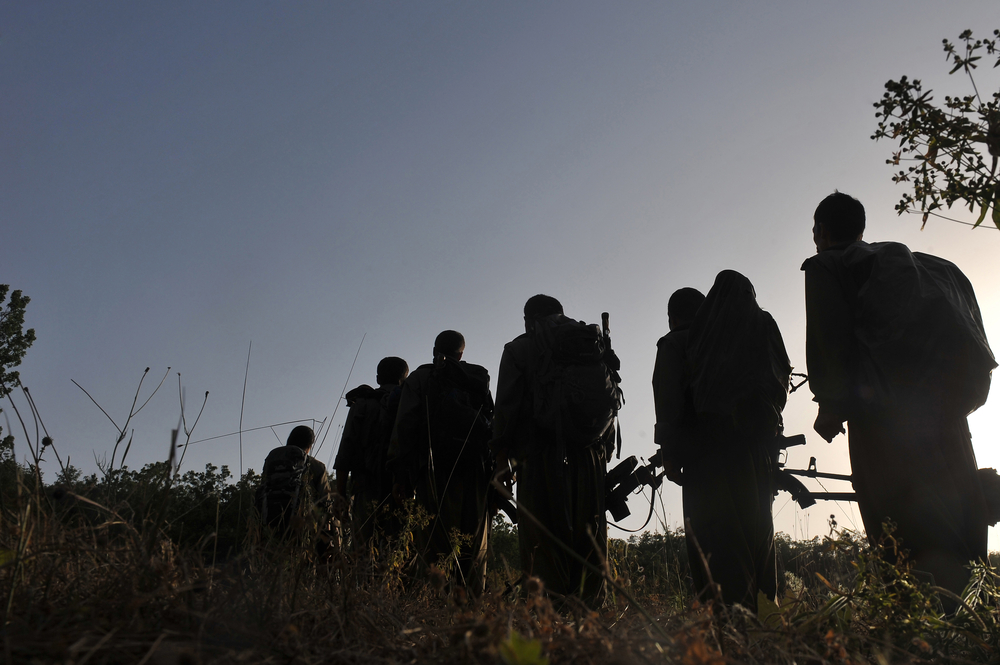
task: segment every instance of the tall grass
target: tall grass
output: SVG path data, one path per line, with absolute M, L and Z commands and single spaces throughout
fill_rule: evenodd
M 33 469 L 17 464 L 11 455 L 0 455 L 0 588 L 3 600 L 3 652 L 7 662 L 142 663 L 319 662 L 661 662 L 714 663 L 994 662 L 1000 659 L 1000 589 L 993 569 L 979 567 L 957 613 L 944 615 L 938 595 L 903 568 L 889 566 L 850 532 L 806 542 L 777 541 L 784 581 L 778 605 L 764 603 L 760 616 L 696 601 L 688 592 L 686 552 L 681 532 L 649 533 L 610 543 L 608 569 L 632 600 L 614 593 L 600 613 L 570 604 L 555 612 L 539 580 L 518 581 L 515 528 L 498 520 L 492 542 L 488 593 L 476 599 L 447 584 L 444 572 L 419 581 L 406 575 L 413 548 L 405 536 L 375 554 L 345 547 L 322 559 L 307 544 L 263 539 L 253 517 L 251 495 L 258 479 L 251 471 L 235 482 L 225 467 L 177 475 L 169 480 L 163 463 L 83 478 L 70 467 L 52 485 L 42 485 Z M 640 603 L 655 623 L 651 624 L 632 603 Z

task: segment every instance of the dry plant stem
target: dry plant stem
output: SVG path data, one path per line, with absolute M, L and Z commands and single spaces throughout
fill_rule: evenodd
M 186 436 L 185 442 L 182 446 L 182 451 L 179 459 L 177 463 L 177 472 L 181 467 L 188 448 L 191 442 L 191 437 L 202 415 L 207 404 L 207 399 L 209 395 L 209 391 L 205 392 L 203 403 L 199 412 L 193 424 L 189 430 L 186 424 L 185 405 L 180 373 L 178 371 L 178 389 L 180 404 L 181 425 Z
M 515 505 L 519 516 L 522 514 L 532 521 L 543 532 L 565 551 L 592 571 L 602 575 L 606 580 L 610 584 L 631 603 L 635 605 L 638 610 L 664 639 L 672 641 L 670 635 L 660 626 L 656 622 L 652 616 L 626 589 L 608 575 L 604 570 L 593 565 L 558 538 L 530 512 L 517 502 L 511 493 L 497 480 L 493 479 L 492 484 L 503 497 Z
M 124 469 L 126 459 L 129 452 L 131 448 L 132 443 L 134 439 L 134 433 L 136 432 L 132 429 L 130 437 L 122 456 L 120 463 L 120 467 Z
M 73 379 L 71 379 L 71 382 L 83 391 L 99 409 L 105 415 L 118 431 L 120 435 L 123 431 L 117 424 L 114 420 L 107 412 L 93 397 L 90 393 L 77 382 Z
M 162 642 L 167 636 L 167 631 L 163 631 L 155 640 L 143 658 L 141 659 L 137 665 L 146 665 Z
M 243 422 L 246 392 L 247 386 L 250 361 L 252 349 L 252 340 L 249 341 L 248 351 L 243 388 L 241 399 L 241 406 L 238 431 L 239 431 L 238 441 L 239 445 L 240 475 L 242 477 L 244 468 L 243 461 L 243 448 L 242 444 Z
M 342 400 L 357 360 L 366 337 L 366 333 L 364 333 L 351 366 L 340 395 L 337 400 L 333 413 L 328 421 L 331 427 Z M 329 428 L 324 431 L 324 435 L 315 452 L 314 456 L 318 457 L 319 452 L 322 448 L 329 432 Z M 332 452 L 331 459 L 332 461 Z
M 29 502 L 25 507 L 21 523 L 21 533 L 16 554 L 15 565 L 7 601 L 5 615 L 9 617 L 11 612 L 15 591 L 17 587 L 17 582 L 23 566 L 24 556 L 27 546 L 29 540 L 34 527 L 34 522 L 28 523 L 32 504 Z
M 39 417 L 27 388 L 18 381 L 18 387 L 20 387 L 25 396 L 27 402 L 31 413 L 35 431 L 35 444 L 39 451 L 41 452 L 44 447 L 39 445 L 40 438 L 41 439 L 39 427 Z
M 111 464 L 111 469 L 114 469 L 114 462 L 117 450 L 119 445 L 124 438 L 130 421 L 135 414 L 134 410 L 137 402 L 139 393 L 144 380 L 148 373 L 150 368 L 147 367 L 140 378 L 134 398 L 129 410 L 129 416 L 124 425 L 120 430 L 120 434 L 116 442 L 112 453 Z M 131 438 L 129 444 L 130 448 Z
M 7 398 L 21 426 L 23 432 L 30 452 L 32 456 L 35 473 L 39 484 L 41 484 L 41 476 L 38 467 L 41 460 L 41 452 L 39 449 L 40 445 L 37 441 L 33 446 L 24 421 L 15 403 L 8 392 Z
M 148 366 L 144 371 L 140 380 L 131 406 L 129 410 L 129 414 L 122 427 L 118 426 L 114 419 L 107 412 L 86 389 L 82 387 L 79 383 L 72 379 L 71 382 L 83 391 L 87 396 L 109 420 L 118 432 L 118 435 L 113 450 L 110 464 L 105 470 L 100 463 L 99 467 L 103 473 L 114 469 L 114 463 L 118 447 L 125 437 L 131 419 L 141 411 L 146 406 L 162 385 L 171 368 L 169 366 L 163 378 L 144 403 L 137 410 L 135 407 L 144 379 L 148 373 L 150 368 Z
M 90 650 L 83 659 L 82 659 L 75 665 L 85 665 L 98 650 L 102 647 L 119 631 L 117 627 L 111 630 L 98 641 Z

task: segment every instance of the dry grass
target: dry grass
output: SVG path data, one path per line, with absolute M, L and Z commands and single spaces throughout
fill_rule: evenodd
M 35 476 L 20 473 L 19 482 L 0 490 L 0 590 L 4 606 L 3 651 L 6 662 L 139 663 L 408 663 L 412 662 L 475 663 L 717 663 L 1000 662 L 1000 592 L 993 569 L 980 569 L 958 615 L 944 616 L 934 593 L 903 570 L 886 566 L 848 533 L 826 543 L 783 544 L 789 576 L 779 607 L 766 607 L 759 618 L 740 609 L 696 604 L 686 590 L 678 533 L 611 543 L 608 569 L 633 600 L 615 592 L 599 613 L 571 603 L 556 612 L 537 580 L 529 580 L 520 591 L 508 589 L 516 576 L 495 556 L 490 575 L 492 591 L 477 600 L 448 584 L 443 573 L 418 582 L 404 574 L 411 553 L 405 540 L 379 556 L 375 573 L 342 551 L 320 561 L 306 547 L 261 542 L 244 512 L 239 545 L 220 552 L 216 542 L 225 525 L 219 520 L 241 496 L 231 493 L 223 504 L 220 487 L 204 474 L 160 486 L 129 486 L 119 477 L 113 493 L 101 494 L 101 482 L 58 491 L 37 487 Z M 214 533 L 178 521 L 195 519 L 214 524 Z M 212 489 L 201 498 L 192 486 Z M 500 531 L 498 547 L 512 534 Z

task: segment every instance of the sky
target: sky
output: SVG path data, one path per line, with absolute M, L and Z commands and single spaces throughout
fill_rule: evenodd
M 166 3 L 3 3 L 0 13 L 0 281 L 31 297 L 25 322 L 38 336 L 19 370 L 60 455 L 90 474 L 110 460 L 120 426 L 133 441 L 125 464 L 132 468 L 168 457 L 172 429 L 184 420 L 191 432 L 182 471 L 226 464 L 234 473 L 253 468 L 301 421 L 321 428 L 317 458 L 331 463 L 345 416 L 343 389 L 373 382 L 380 358 L 401 355 L 412 368 L 430 361 L 433 338 L 447 328 L 465 333 L 467 361 L 485 366 L 495 380 L 503 345 L 523 331 L 523 301 L 539 292 L 560 298 L 569 317 L 595 322 L 608 311 L 627 401 L 620 416 L 625 455 L 652 455 L 653 405 L 650 381 L 657 339 L 667 332 L 666 302 L 673 290 L 690 285 L 707 293 L 720 269 L 745 273 L 780 327 L 793 366 L 805 372 L 802 261 L 812 254 L 812 212 L 834 188 L 860 198 L 869 213 L 866 240 L 896 240 L 957 262 L 976 288 L 990 339 L 1000 340 L 999 232 L 896 214 L 893 208 L 906 189 L 891 182 L 891 144 L 870 140 L 876 126 L 873 106 L 888 79 L 917 77 L 938 96 L 969 89 L 961 75 L 950 76 L 940 42 L 970 28 L 983 37 L 1000 25 L 995 2 L 673 2 L 185 2 Z M 789 451 L 788 466 L 848 473 L 846 437 L 827 445 L 811 429 L 816 409 L 805 387 L 792 395 L 785 411 L 786 433 L 806 433 L 809 444 Z M 862 528 L 856 505 L 824 502 L 803 512 L 783 493 L 775 500 L 775 527 L 798 539 L 826 535 L 831 514 L 841 526 Z M 970 419 L 979 466 L 1000 467 L 1000 398 L 995 396 Z M 682 525 L 681 489 L 670 484 L 660 492 L 655 529 Z M 5 401 L 0 423 L 26 458 L 25 433 Z M 976 72 L 981 90 L 1000 88 L 1000 68 Z M 634 496 L 629 528 L 639 527 L 649 506 Z M 50 481 L 59 467 L 49 452 L 41 467 Z M 129 420 L 130 407 L 146 368 L 137 403 L 146 407 Z M 990 548 L 1000 550 L 1000 531 L 991 528 Z

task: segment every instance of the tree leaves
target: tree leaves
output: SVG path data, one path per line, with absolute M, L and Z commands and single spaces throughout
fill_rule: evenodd
M 23 296 L 21 290 L 13 290 L 5 308 L 0 309 L 0 397 L 6 396 L 17 384 L 19 380 L 18 371 L 9 371 L 20 364 L 27 350 L 35 340 L 34 329 L 23 331 L 25 309 L 30 300 L 27 296 Z M 0 284 L 0 305 L 4 302 L 9 291 L 9 285 Z
M 972 212 L 981 211 L 975 227 L 985 220 L 992 208 L 992 220 L 1000 227 L 996 158 L 1000 151 L 1000 90 L 983 99 L 971 72 L 984 55 L 998 55 L 994 68 L 1000 64 L 1000 49 L 997 44 L 1000 34 L 999 29 L 994 31 L 994 39 L 973 40 L 971 30 L 962 31 L 960 38 L 965 48 L 957 47 L 946 39 L 943 43 L 946 57 L 953 65 L 950 73 L 965 71 L 972 89 L 972 94 L 944 98 L 943 104 L 936 104 L 931 90 L 924 90 L 921 80 L 905 77 L 888 81 L 881 99 L 874 104 L 878 126 L 871 138 L 876 141 L 884 138 L 899 141 L 899 148 L 886 163 L 901 168 L 892 175 L 892 182 L 909 184 L 909 189 L 895 206 L 897 213 L 922 212 L 925 223 L 928 216 L 960 202 Z M 993 156 L 990 169 L 984 159 L 984 153 Z

